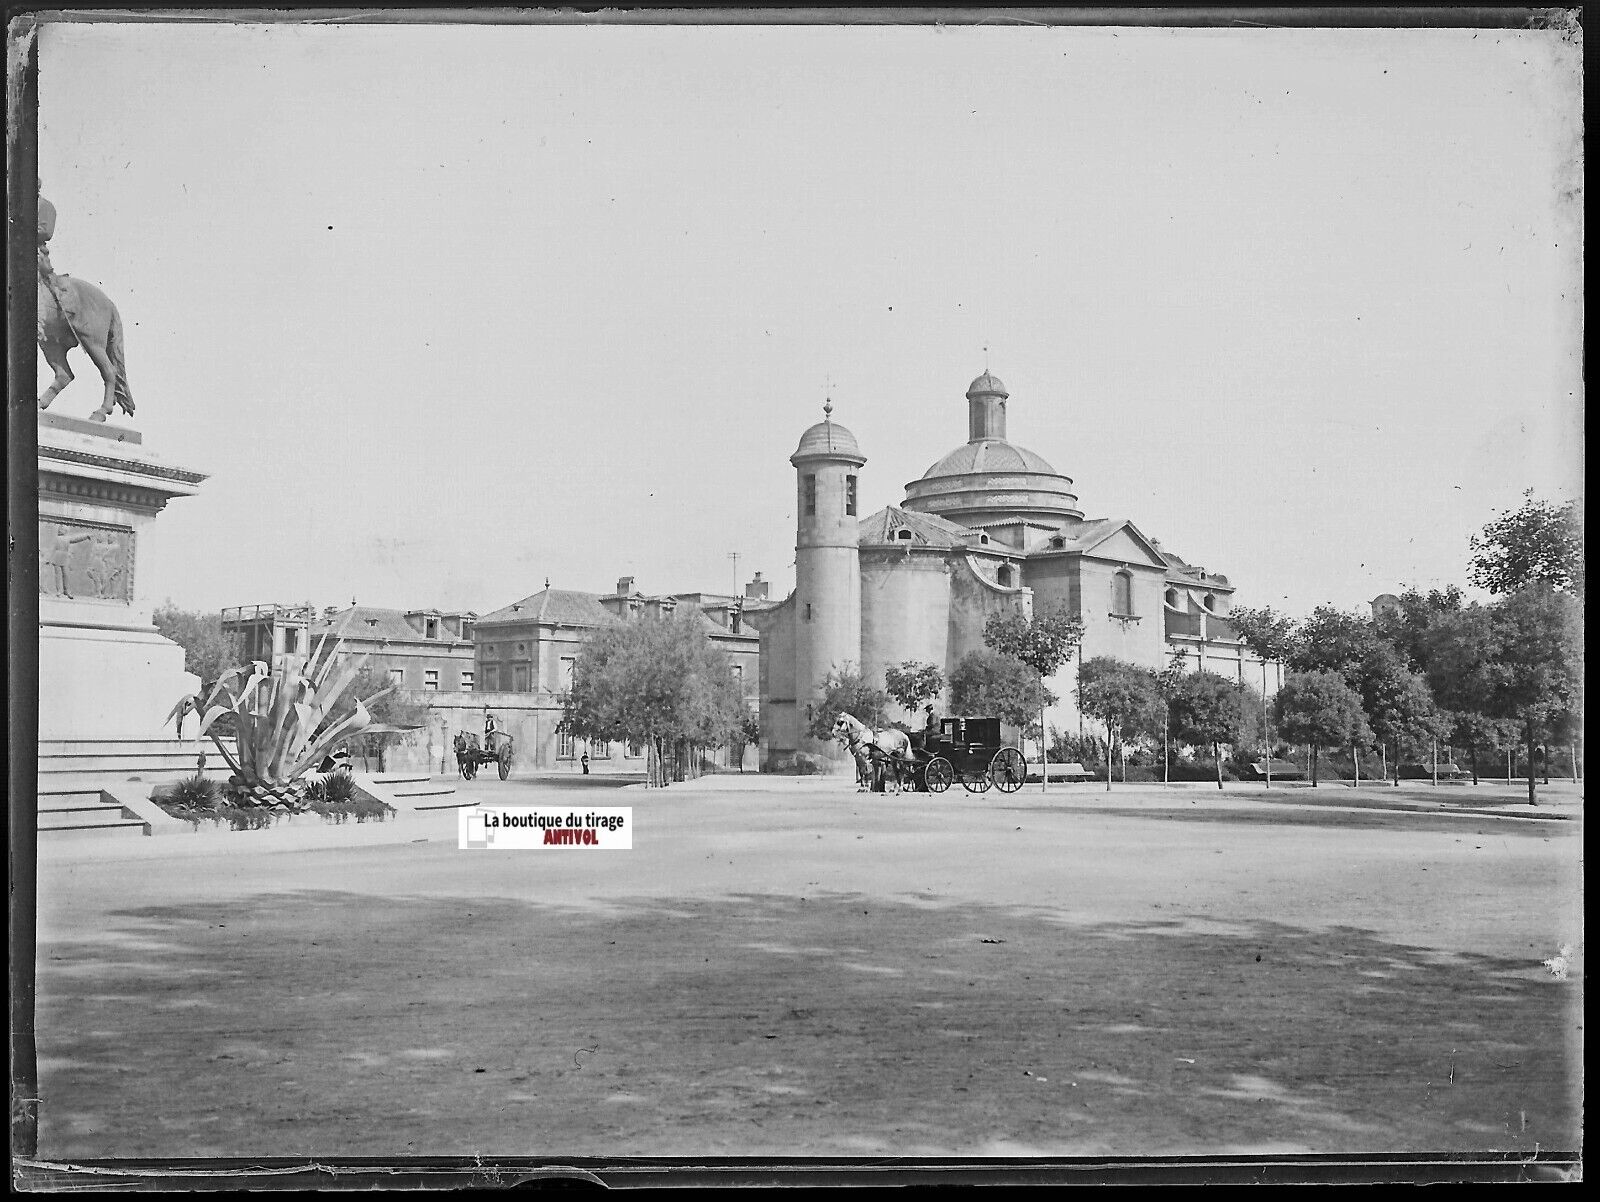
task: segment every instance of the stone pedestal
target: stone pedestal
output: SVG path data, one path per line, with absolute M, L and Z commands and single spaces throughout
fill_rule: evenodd
M 171 498 L 195 495 L 206 475 L 164 463 L 143 447 L 142 435 L 131 429 L 40 413 L 38 465 L 40 605 L 39 740 L 141 740 L 173 737 L 162 723 L 179 696 L 198 690 L 198 678 L 184 671 L 184 650 L 155 631 L 148 605 L 139 601 L 135 588 L 139 540 Z

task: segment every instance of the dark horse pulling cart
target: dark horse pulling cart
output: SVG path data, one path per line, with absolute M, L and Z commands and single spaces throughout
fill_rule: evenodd
M 481 746 L 476 734 L 460 731 L 454 739 L 454 752 L 462 778 L 470 780 L 475 778 L 480 767 L 497 764 L 500 780 L 508 779 L 512 761 L 513 743 L 511 737 L 500 732 L 488 736 L 488 746 Z
M 915 783 L 918 790 L 941 794 L 957 779 L 970 792 L 986 792 L 991 786 L 1005 793 L 1015 793 L 1026 780 L 1026 763 L 1020 749 L 1003 743 L 1000 718 L 987 717 L 946 717 L 939 720 L 937 727 L 910 733 L 914 761 Z

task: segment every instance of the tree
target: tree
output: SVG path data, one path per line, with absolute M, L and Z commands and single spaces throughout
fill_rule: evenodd
M 368 661 L 358 671 L 352 693 L 358 698 L 370 698 L 367 709 L 375 725 L 411 729 L 419 728 L 426 720 L 428 706 L 415 700 L 403 689 L 392 687 L 392 679 L 387 665 L 381 661 Z M 401 732 L 391 730 L 361 734 L 363 756 L 377 756 L 380 771 L 384 770 L 386 753 Z
M 978 649 L 965 655 L 950 677 L 951 707 L 957 714 L 997 716 L 1006 724 L 1027 730 L 1034 724 L 1041 709 L 1055 702 L 1056 698 L 1041 683 L 1033 670 L 1015 658 L 989 649 Z
M 1039 718 L 1042 791 L 1048 787 L 1048 753 L 1044 743 L 1046 693 L 1044 689 L 1044 679 L 1055 674 L 1080 644 L 1084 630 L 1083 624 L 1062 608 L 1027 618 L 1020 611 L 998 612 L 991 615 L 984 627 L 984 641 L 990 648 L 1011 656 L 1032 668 L 1037 674 L 1041 691 Z
M 1470 543 L 1473 554 L 1468 571 L 1471 583 L 1497 595 L 1507 596 L 1533 585 L 1543 585 L 1555 591 L 1575 593 L 1581 600 L 1584 592 L 1584 563 L 1581 517 L 1575 502 L 1559 505 L 1535 499 L 1532 489 L 1525 491 L 1523 505 L 1488 523 L 1480 534 L 1472 536 Z
M 1182 676 L 1171 701 L 1173 731 L 1181 742 L 1211 746 L 1216 762 L 1218 789 L 1223 788 L 1221 745 L 1237 743 L 1245 730 L 1246 714 L 1242 697 L 1242 686 L 1209 671 L 1199 671 Z
M 1402 663 L 1391 648 L 1386 647 L 1370 660 L 1363 682 L 1363 707 L 1385 760 L 1384 771 L 1388 777 L 1388 748 L 1394 749 L 1394 783 L 1398 788 L 1400 759 L 1403 748 L 1409 744 L 1423 745 L 1439 739 L 1448 739 L 1452 726 L 1449 716 L 1439 710 L 1425 680 Z
M 200 695 L 207 695 L 223 673 L 244 663 L 242 641 L 237 634 L 223 632 L 220 613 L 201 613 L 179 609 L 170 599 L 152 612 L 154 625 L 160 634 L 183 648 L 185 655 L 184 670 L 199 677 L 201 684 Z
M 1464 599 L 1461 590 L 1453 584 L 1443 589 L 1431 589 L 1425 594 L 1414 588 L 1409 588 L 1398 596 L 1398 607 L 1394 612 L 1384 611 L 1374 616 L 1373 625 L 1379 637 L 1393 646 L 1412 670 L 1426 674 L 1430 660 L 1429 632 L 1440 621 L 1463 610 Z
M 1104 724 L 1106 731 L 1106 789 L 1111 790 L 1111 760 L 1113 747 L 1121 742 L 1128 727 L 1138 729 L 1146 725 L 1159 701 L 1155 678 L 1148 670 L 1115 658 L 1101 656 L 1086 661 L 1079 670 L 1077 692 L 1080 710 Z
M 1359 688 L 1361 669 L 1379 639 L 1372 620 L 1364 615 L 1342 611 L 1330 606 L 1318 606 L 1301 627 L 1287 658 L 1287 667 L 1296 672 L 1336 672 L 1353 688 Z
M 1170 784 L 1170 732 L 1172 703 L 1185 673 L 1184 665 L 1187 659 L 1187 650 L 1181 647 L 1172 650 L 1167 666 L 1155 674 L 1154 679 L 1159 699 L 1159 711 L 1162 723 L 1163 757 L 1163 784 Z
M 1269 607 L 1253 608 L 1240 606 L 1229 610 L 1228 618 L 1249 650 L 1262 661 L 1262 713 L 1266 788 L 1271 789 L 1272 742 L 1270 724 L 1270 708 L 1265 703 L 1268 687 L 1268 662 L 1283 662 L 1295 646 L 1297 637 L 1293 620 Z
M 1540 729 L 1555 715 L 1580 707 L 1583 664 L 1581 612 L 1577 598 L 1544 585 L 1535 585 L 1518 592 L 1489 607 L 1493 639 L 1486 710 L 1493 716 L 1516 719 L 1523 729 L 1528 757 L 1528 804 L 1537 805 L 1534 766 L 1535 747 Z
M 738 735 L 748 711 L 727 659 L 704 635 L 697 612 L 691 611 L 669 618 L 624 622 L 596 630 L 577 657 L 561 727 L 576 737 L 610 741 L 630 739 L 646 745 L 650 752 L 649 784 L 666 785 L 668 760 L 681 765 L 690 747 L 720 747 Z
M 1372 737 L 1363 712 L 1359 695 L 1336 672 L 1315 671 L 1291 673 L 1274 699 L 1275 721 L 1281 734 L 1292 742 L 1308 744 L 1312 749 L 1312 786 L 1317 786 L 1320 750 L 1324 747 L 1370 742 Z
M 889 699 L 887 692 L 870 685 L 851 663 L 830 670 L 822 683 L 820 699 L 811 706 L 808 731 L 812 738 L 825 742 L 833 738 L 833 726 L 840 713 L 848 713 L 874 730 L 886 725 L 884 711 Z
M 942 672 L 935 664 L 909 660 L 887 668 L 885 674 L 886 691 L 899 706 L 915 718 L 922 705 L 936 697 L 943 691 L 946 681 Z

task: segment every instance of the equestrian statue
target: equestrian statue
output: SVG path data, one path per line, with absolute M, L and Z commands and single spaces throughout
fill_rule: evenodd
M 42 197 L 38 201 L 38 306 L 37 343 L 55 374 L 53 382 L 39 398 L 39 407 L 44 410 L 75 377 L 66 357 L 69 350 L 80 345 L 99 370 L 104 384 L 104 400 L 90 420 L 104 422 L 117 405 L 130 416 L 135 412 L 124 361 L 122 320 L 116 306 L 103 292 L 85 281 L 53 271 L 46 244 L 53 235 L 56 217 L 53 205 Z

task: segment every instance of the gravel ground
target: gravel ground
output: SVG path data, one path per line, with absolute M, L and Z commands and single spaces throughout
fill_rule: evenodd
M 593 787 L 581 804 L 634 806 L 634 850 L 457 851 L 454 814 L 415 815 L 388 824 L 51 844 L 40 849 L 39 1020 L 42 1158 L 231 1156 L 1162 1155 L 1581 1150 L 1582 798 L 1568 787 L 1552 821 L 1269 799 L 1246 791 L 1083 788 L 1017 795 L 861 796 L 836 782 L 722 779 L 660 791 Z M 575 804 L 573 789 L 515 779 L 465 784 L 464 795 L 505 804 Z

